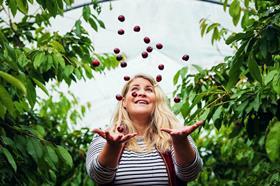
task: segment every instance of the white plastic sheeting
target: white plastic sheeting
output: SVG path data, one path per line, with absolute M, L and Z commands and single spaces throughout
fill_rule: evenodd
M 222 61 L 224 57 L 233 53 L 228 47 L 221 43 L 215 46 L 211 46 L 210 35 L 204 38 L 200 37 L 199 20 L 202 18 L 207 18 L 212 21 L 219 22 L 224 26 L 236 31 L 236 28 L 231 28 L 231 20 L 227 13 L 224 13 L 222 6 L 193 0 L 120 0 L 112 2 L 112 10 L 109 9 L 109 3 L 102 3 L 102 12 L 99 18 L 105 22 L 106 30 L 101 29 L 96 33 L 92 28 L 86 27 L 92 36 L 96 52 L 105 53 L 111 53 L 115 47 L 119 47 L 127 56 L 128 67 L 105 72 L 107 74 L 96 74 L 94 79 L 80 82 L 76 84 L 71 85 L 70 90 L 79 97 L 80 103 L 85 104 L 88 100 L 92 105 L 92 109 L 87 113 L 85 118 L 80 123 L 79 127 L 87 126 L 91 128 L 100 127 L 104 127 L 109 124 L 117 102 L 114 96 L 120 92 L 124 83 L 123 76 L 127 75 L 131 76 L 136 73 L 146 73 L 155 77 L 158 74 L 162 74 L 163 78 L 160 85 L 170 98 L 173 90 L 172 80 L 175 73 L 184 66 L 189 66 L 192 72 L 190 64 L 197 64 L 204 68 L 208 68 Z M 64 17 L 59 17 L 52 21 L 54 26 L 49 30 L 56 31 L 65 32 L 73 26 L 74 22 L 81 15 L 82 9 L 80 8 L 66 13 Z M 142 41 L 145 36 L 149 36 L 151 40 L 150 44 L 154 49 L 147 59 L 141 58 L 141 53 L 148 45 Z M 189 54 L 190 58 L 188 62 L 181 61 L 181 57 L 185 54 Z M 117 17 L 122 14 L 126 17 L 125 22 L 118 22 Z M 163 63 L 165 67 L 164 71 L 159 71 L 157 67 L 158 63 Z M 164 45 L 163 49 L 157 50 L 155 46 L 159 41 Z M 142 30 L 138 33 L 133 31 L 134 25 L 139 25 Z M 125 29 L 125 34 L 121 36 L 117 34 L 117 30 L 121 28 Z M 83 3 L 88 1 L 77 1 L 77 5 Z M 68 89 L 65 84 L 62 89 Z

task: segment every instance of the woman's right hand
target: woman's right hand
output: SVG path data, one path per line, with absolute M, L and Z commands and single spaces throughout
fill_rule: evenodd
M 128 141 L 130 139 L 137 135 L 137 133 L 133 133 L 127 134 L 120 133 L 112 134 L 108 131 L 107 130 L 103 131 L 97 128 L 92 130 L 100 136 L 106 140 L 109 144 L 114 145 L 121 145 Z

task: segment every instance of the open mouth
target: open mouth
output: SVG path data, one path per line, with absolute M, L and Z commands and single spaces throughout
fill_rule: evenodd
M 145 105 L 149 104 L 148 101 L 144 100 L 139 100 L 135 101 L 135 104 L 145 104 Z

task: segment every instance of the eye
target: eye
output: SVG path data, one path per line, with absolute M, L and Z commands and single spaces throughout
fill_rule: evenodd
M 133 91 L 138 90 L 138 87 L 134 87 L 130 90 Z
M 149 88 L 147 88 L 146 91 L 151 92 L 153 92 L 153 89 Z

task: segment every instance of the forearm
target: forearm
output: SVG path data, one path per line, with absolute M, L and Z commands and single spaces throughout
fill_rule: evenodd
M 98 157 L 98 162 L 99 162 L 101 166 L 109 168 L 116 168 L 118 164 L 119 159 L 121 155 L 122 147 L 122 145 L 113 145 L 106 142 L 103 148 Z
M 196 154 L 195 156 L 195 152 L 189 140 L 190 139 L 176 139 L 178 140 L 173 140 L 173 145 L 175 156 L 176 161 L 179 165 L 186 166 L 190 164 L 194 161 Z

